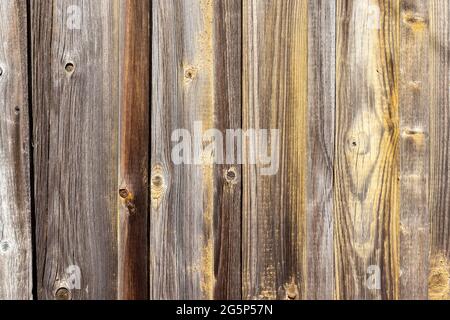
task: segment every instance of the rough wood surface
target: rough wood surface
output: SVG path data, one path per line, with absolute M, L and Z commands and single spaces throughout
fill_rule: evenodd
M 207 0 L 154 0 L 152 12 L 152 114 L 151 137 L 152 145 L 151 168 L 150 267 L 150 298 L 181 299 L 239 298 L 240 274 L 240 212 L 236 210 L 240 204 L 239 184 L 229 185 L 224 176 L 224 167 L 214 166 L 212 154 L 203 153 L 200 159 L 191 158 L 193 164 L 174 165 L 171 158 L 173 130 L 186 129 L 192 135 L 214 128 L 235 127 L 240 125 L 239 84 L 240 39 L 239 31 L 240 13 L 239 1 L 229 0 L 220 2 Z M 239 179 L 240 169 L 235 167 L 235 178 Z M 195 143 L 192 136 L 192 147 Z
M 400 285 L 400 299 L 427 299 L 429 240 L 428 181 L 429 143 L 429 73 L 428 64 L 429 54 L 428 1 L 412 0 L 402 0 L 400 16 L 401 30 L 400 73 L 400 136 L 400 210 L 401 215 L 400 236 L 400 266 L 401 270 Z
M 120 88 L 121 92 L 120 136 L 119 187 L 118 191 L 120 200 L 119 208 L 118 261 L 118 293 L 120 299 L 144 299 L 148 297 L 148 246 L 149 180 L 149 158 L 150 130 L 149 126 L 150 116 L 150 76 L 149 72 L 150 64 L 150 2 L 139 0 L 127 0 L 121 2 L 120 12 L 121 48 L 120 56 L 121 80 Z
M 354 1 L 337 0 L 337 43 L 336 138 L 335 142 L 336 148 L 334 174 L 334 230 L 336 299 L 396 299 L 399 294 L 399 208 L 398 204 L 399 128 L 398 93 L 399 61 L 399 0 Z
M 243 7 L 243 129 L 280 129 L 280 148 L 279 169 L 276 175 L 262 176 L 262 164 L 243 166 L 243 299 L 300 299 L 306 297 L 306 249 L 305 232 L 306 210 L 305 206 L 306 190 L 305 186 L 307 162 L 306 146 L 307 142 L 306 134 L 307 86 L 308 33 L 307 0 L 294 1 L 276 0 L 261 1 L 257 0 L 244 0 Z
M 450 268 L 450 197 L 448 190 L 450 183 L 449 163 L 450 141 L 450 130 L 449 126 L 450 118 L 450 3 L 445 0 L 429 0 L 430 44 L 430 75 L 429 79 L 430 87 L 430 196 L 429 204 L 431 231 L 431 250 L 428 291 L 430 299 L 450 299 L 450 289 L 449 284 Z
M 308 173 L 306 186 L 308 190 L 307 203 L 307 223 L 306 227 L 307 241 L 307 257 L 308 278 L 307 299 L 332 299 L 334 294 L 333 247 L 333 183 L 335 88 L 335 42 L 336 6 L 334 1 L 324 0 L 309 0 L 308 5 L 308 41 L 309 45 L 308 62 L 308 81 L 309 85 L 308 94 Z
M 29 131 L 27 49 L 27 10 L 25 1 L 13 0 L 0 1 L 0 138 L 0 299 L 32 299 L 32 257 L 31 228 L 30 177 Z
M 37 293 L 39 299 L 117 299 L 117 264 L 118 160 L 119 94 L 118 86 L 119 64 L 118 1 L 103 0 L 95 1 L 44 0 L 31 2 L 33 118 L 34 123 L 35 201 L 36 212 L 37 272 Z M 74 288 L 77 267 L 80 272 L 79 289 Z M 81 22 L 78 30 L 75 15 L 81 13 Z

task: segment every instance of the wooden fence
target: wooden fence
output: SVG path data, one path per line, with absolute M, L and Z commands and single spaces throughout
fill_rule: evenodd
M 446 0 L 0 0 L 0 299 L 449 299 L 450 268 L 450 2 Z M 263 175 L 262 163 L 174 164 L 172 133 L 179 128 L 193 132 L 200 121 L 203 130 L 215 128 L 224 134 L 227 129 L 279 129 L 279 168 L 275 175 Z

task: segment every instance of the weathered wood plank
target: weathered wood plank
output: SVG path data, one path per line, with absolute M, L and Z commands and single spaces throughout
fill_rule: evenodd
M 118 171 L 119 61 L 119 1 L 102 0 L 98 1 L 78 0 L 45 0 L 41 1 L 31 1 L 33 118 L 34 122 L 34 141 L 37 262 L 37 291 L 39 299 L 117 299 L 117 253 Z
M 309 85 L 308 98 L 308 173 L 306 186 L 308 190 L 307 203 L 307 232 L 308 278 L 307 299 L 333 299 L 334 292 L 333 249 L 333 181 L 334 141 L 335 83 L 336 76 L 335 71 L 335 42 L 336 6 L 335 1 L 323 0 L 309 0 L 308 14 L 309 28 L 308 81 Z
M 401 270 L 400 285 L 400 299 L 427 299 L 429 240 L 428 181 L 429 142 L 429 88 L 428 81 L 429 77 L 428 62 L 429 33 L 428 22 L 428 1 L 412 0 L 401 0 L 401 30 L 400 73 L 400 159 L 400 212 L 401 216 L 400 237 L 400 266 Z
M 243 299 L 300 299 L 306 297 L 306 247 L 305 234 L 306 212 L 306 190 L 305 186 L 307 162 L 306 148 L 307 144 L 307 76 L 308 36 L 307 1 L 262 0 L 244 0 L 243 7 L 243 129 L 280 129 L 279 154 L 279 171 L 274 175 L 262 175 L 264 164 L 246 164 L 243 168 Z M 275 141 L 270 141 L 271 148 L 275 148 Z
M 148 248 L 149 180 L 150 112 L 150 90 L 149 85 L 150 69 L 150 2 L 138 0 L 121 1 L 120 13 L 121 23 L 121 54 L 120 58 L 121 74 L 121 89 L 120 142 L 119 195 L 122 200 L 119 207 L 118 262 L 118 291 L 119 299 L 146 299 L 148 295 Z
M 27 10 L 25 1 L 13 0 L 0 1 L 0 131 L 0 299 L 32 299 L 32 253 L 31 230 L 30 175 L 28 92 L 27 34 Z
M 450 140 L 450 130 L 449 126 L 450 118 L 450 3 L 445 0 L 430 0 L 429 5 L 430 35 L 431 39 L 430 44 L 430 118 L 430 198 L 429 202 L 431 231 L 431 251 L 429 277 L 429 299 L 450 299 L 450 289 L 449 285 L 450 271 L 450 196 L 448 190 L 450 182 L 449 164 Z
M 239 298 L 240 276 L 239 232 L 240 222 L 239 203 L 239 185 L 234 183 L 240 173 L 240 168 L 230 168 L 235 174 L 232 185 L 226 180 L 223 171 L 230 169 L 214 165 L 213 154 L 206 153 L 197 159 L 190 148 L 201 148 L 202 143 L 197 144 L 193 135 L 212 128 L 239 127 L 240 123 L 239 109 L 240 49 L 239 27 L 240 17 L 240 3 L 235 0 L 219 1 L 201 0 L 153 0 L 152 41 L 152 106 L 151 135 L 152 146 L 151 165 L 150 270 L 150 297 L 164 299 L 184 299 Z M 191 139 L 188 149 L 181 153 L 184 157 L 184 164 L 176 164 L 172 156 L 172 148 L 179 140 Z M 180 138 L 179 133 L 185 134 L 184 139 Z
M 399 294 L 399 197 L 398 193 L 399 135 L 398 95 L 399 53 L 399 0 L 373 0 L 369 1 L 337 0 L 337 71 L 336 145 L 334 179 L 334 228 L 336 299 L 396 299 Z
M 241 299 L 242 295 L 241 274 L 241 240 L 242 170 L 241 165 L 234 160 L 232 164 L 216 165 L 215 169 L 214 226 L 215 239 L 214 246 L 214 270 L 215 280 L 214 299 Z M 242 0 L 215 0 L 214 5 L 214 69 L 215 117 L 215 126 L 224 136 L 229 129 L 242 129 L 242 69 Z M 227 154 L 231 151 L 224 147 Z

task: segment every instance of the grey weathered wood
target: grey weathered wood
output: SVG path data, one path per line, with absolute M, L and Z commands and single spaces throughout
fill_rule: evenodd
M 301 299 L 306 297 L 307 276 L 306 271 L 307 260 L 306 253 L 306 190 L 307 162 L 307 101 L 308 81 L 307 77 L 308 35 L 307 0 L 266 0 L 243 0 L 243 129 L 280 129 L 279 156 L 279 171 L 274 175 L 262 176 L 263 165 L 243 165 L 243 299 Z
M 0 299 L 32 299 L 32 254 L 31 231 L 30 177 L 28 93 L 27 32 L 27 10 L 25 1 L 15 0 L 0 1 L 0 144 Z
M 36 211 L 37 291 L 39 299 L 115 299 L 117 295 L 117 271 L 118 151 L 119 81 L 119 0 L 106 0 L 94 1 L 44 0 L 31 2 L 33 118 L 34 122 L 35 205 Z M 71 290 L 70 266 L 77 266 L 81 273 L 80 288 Z M 81 14 L 80 30 L 74 20 L 78 8 Z
M 308 190 L 307 201 L 307 257 L 308 278 L 307 299 L 332 299 L 334 294 L 333 215 L 333 171 L 334 149 L 335 83 L 336 76 L 335 71 L 335 22 L 336 8 L 335 1 L 325 0 L 309 0 L 308 5 L 308 39 L 309 43 L 308 64 L 308 81 L 309 85 L 308 98 L 308 173 L 306 186 Z
M 214 299 L 240 299 L 242 295 L 241 284 L 241 223 L 242 177 L 241 165 L 240 164 L 215 165 L 214 228 L 215 239 L 214 246 L 214 274 L 215 278 Z M 241 72 L 242 52 L 241 30 L 242 26 L 242 0 L 215 0 L 214 5 L 214 67 L 215 127 L 225 134 L 227 129 L 240 129 L 242 125 L 242 103 L 241 96 L 242 76 Z
M 429 70 L 428 66 L 429 52 L 428 1 L 414 0 L 402 0 L 400 9 L 401 21 L 400 72 L 400 92 L 399 96 L 400 128 L 400 211 L 401 217 L 400 224 L 400 266 L 401 270 L 400 285 L 400 299 L 427 299 L 429 240 L 428 181 L 429 139 Z
M 195 121 L 202 121 L 202 129 L 214 128 L 214 48 L 213 31 L 214 7 L 212 1 L 204 0 L 153 0 L 152 68 L 152 111 L 151 134 L 152 147 L 151 164 L 150 267 L 150 299 L 205 299 L 212 298 L 214 294 L 214 238 L 214 192 L 215 188 L 214 169 L 213 165 L 198 164 L 175 165 L 171 158 L 172 147 L 171 136 L 175 129 L 187 129 L 193 135 Z
M 450 274 L 450 195 L 448 191 L 450 183 L 449 163 L 450 141 L 450 130 L 450 2 L 445 0 L 430 0 L 429 4 L 430 42 L 430 75 L 429 79 L 430 89 L 430 195 L 429 201 L 431 232 L 431 249 L 429 277 L 429 299 L 450 299 L 449 278 Z

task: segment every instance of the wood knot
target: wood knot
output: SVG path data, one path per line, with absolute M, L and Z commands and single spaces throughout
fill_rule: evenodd
M 55 293 L 55 299 L 58 300 L 70 300 L 71 298 L 71 293 L 69 289 L 65 287 L 60 287 L 62 288 L 58 288 Z
M 236 168 L 232 167 L 224 171 L 224 177 L 227 183 L 231 185 L 235 185 L 237 184 L 239 180 Z
M 152 206 L 154 209 L 158 209 L 164 196 L 166 189 L 166 184 L 164 176 L 163 167 L 160 165 L 156 165 L 152 168 L 151 177 L 151 202 Z
M 132 214 L 134 214 L 136 210 L 135 202 L 134 199 L 134 195 L 128 190 L 129 189 L 123 188 L 119 190 L 119 195 L 122 199 L 126 208 L 127 208 L 129 213 Z
M 70 62 L 66 63 L 65 67 L 65 71 L 69 74 L 72 74 L 74 72 L 75 68 L 75 66 L 73 62 Z
M 369 136 L 364 132 L 359 132 L 358 134 L 350 136 L 348 140 L 349 149 L 358 155 L 366 155 L 370 150 L 370 143 Z
M 404 16 L 404 17 L 403 21 L 408 25 L 409 25 L 413 32 L 420 32 L 427 28 L 427 23 L 426 19 L 420 16 L 414 14 L 410 12 L 407 12 Z
M 9 242 L 5 240 L 4 240 L 0 242 L 0 252 L 1 254 L 5 254 L 9 252 L 11 248 L 11 246 Z
M 300 294 L 297 286 L 294 280 L 293 279 L 290 283 L 286 283 L 284 286 L 279 289 L 279 294 L 282 296 L 279 298 L 282 298 L 286 300 L 299 300 L 300 298 Z
M 196 77 L 198 72 L 197 68 L 193 66 L 189 66 L 185 68 L 184 73 L 184 77 L 185 83 L 189 83 L 193 81 Z

